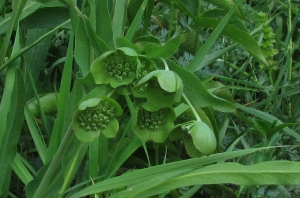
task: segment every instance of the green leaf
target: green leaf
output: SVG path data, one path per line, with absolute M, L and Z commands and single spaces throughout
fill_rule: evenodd
M 116 38 L 121 37 L 123 36 L 126 19 L 127 1 L 125 0 L 119 0 L 115 2 L 114 12 L 113 19 L 113 36 L 115 42 Z
M 82 161 L 84 158 L 87 150 L 88 144 L 89 143 L 81 142 L 77 139 L 74 135 L 72 141 L 64 154 L 62 161 L 62 170 L 64 178 L 64 182 L 60 189 L 59 194 L 62 194 L 70 184 L 76 175 L 77 171 L 82 163 Z
M 189 132 L 191 134 L 195 147 L 201 152 L 205 154 L 209 154 L 213 152 L 216 149 L 217 145 L 216 137 L 215 137 L 214 133 L 208 125 L 201 121 L 197 121 L 197 122 L 193 124 Z
M 93 185 L 85 188 L 79 191 L 70 198 L 83 197 L 87 195 L 108 191 L 113 189 L 120 188 L 127 186 L 131 186 L 145 182 L 155 178 L 161 178 L 162 174 L 175 173 L 175 175 L 177 171 L 182 171 L 184 168 L 187 171 L 203 170 L 200 167 L 220 161 L 229 159 L 248 154 L 253 153 L 253 152 L 266 149 L 271 147 L 264 147 L 266 148 L 248 149 L 238 151 L 234 151 L 229 153 L 221 153 L 187 160 L 183 160 L 158 166 L 147 168 L 141 170 L 137 170 L 120 176 L 96 183 Z M 210 177 L 216 181 L 219 176 L 213 176 L 215 177 Z M 202 182 L 209 178 L 208 177 L 200 181 Z M 285 166 L 285 170 L 282 170 L 281 174 L 286 170 L 287 170 Z M 182 186 L 186 186 L 183 181 Z M 236 175 L 233 171 L 232 175 Z M 297 166 L 299 164 L 294 162 Z M 144 197 L 150 197 L 148 196 L 141 196 Z M 267 181 L 271 182 L 272 180 Z
M 66 21 L 55 28 L 49 31 L 38 39 L 33 43 L 29 46 L 25 47 L 18 51 L 8 59 L 5 63 L 0 66 L 0 71 L 1 71 L 14 61 L 26 52 L 33 47 L 38 43 L 40 42 L 45 38 L 51 35 L 52 35 L 52 33 L 56 31 L 62 27 L 70 22 L 70 20 L 68 20 Z
M 221 9 L 215 8 L 216 9 L 211 9 L 203 13 L 202 17 L 216 19 L 218 20 L 222 20 L 225 15 L 226 15 L 227 11 Z M 227 25 L 232 25 L 239 29 L 244 31 L 248 31 L 247 27 L 244 22 L 240 19 L 234 16 L 230 18 Z
M 41 41 L 41 42 L 37 44 L 27 52 L 24 55 L 24 61 L 28 70 L 31 75 L 33 82 L 37 82 L 39 76 L 41 71 L 44 69 L 44 66 L 51 42 L 51 37 L 46 37 L 46 38 Z M 27 33 L 26 46 L 29 46 L 42 36 L 47 32 L 46 30 L 34 29 L 29 29 L 31 30 L 27 30 Z M 25 83 L 26 95 L 26 99 L 30 98 L 32 93 L 32 84 L 30 80 L 26 80 Z M 29 79 L 31 78 L 26 77 L 25 79 Z
M 17 150 L 17 146 L 19 139 L 24 120 L 25 93 L 24 83 L 23 80 L 23 76 L 20 69 L 10 68 L 6 76 L 6 82 L 4 91 L 3 96 L 0 107 L 0 114 L 3 116 L 1 120 L 0 127 L 0 174 L 0 195 L 2 195 L 6 177 L 6 173 L 10 168 L 10 163 L 14 160 Z M 5 100 L 9 100 L 9 104 L 8 101 Z
M 31 181 L 33 180 L 33 178 L 31 174 L 22 161 L 23 160 L 25 160 L 18 152 L 10 166 L 20 180 L 26 185 Z M 25 165 L 27 165 L 30 163 L 26 162 L 29 163 Z
M 28 1 L 24 7 L 20 16 L 20 20 L 24 19 L 26 17 L 35 11 L 42 6 L 41 5 L 41 4 L 35 2 L 29 1 Z M 7 14 L 5 18 L 4 19 L 0 19 L 0 34 L 3 34 L 8 28 L 10 24 L 12 15 Z
M 96 31 L 99 36 L 99 38 L 103 40 L 111 51 L 112 50 L 115 48 L 113 39 L 112 22 L 110 16 L 108 5 L 108 0 L 102 0 L 100 1 L 95 1 L 96 5 L 97 12 L 96 13 L 96 22 L 97 20 L 96 27 Z
M 159 46 L 155 44 L 151 43 L 147 43 L 144 49 L 145 53 L 145 55 L 149 58 L 153 58 L 160 57 L 166 59 L 173 55 L 178 49 L 180 45 L 180 28 L 177 28 L 177 29 L 172 38 L 167 41 L 164 45 Z
M 13 11 L 12 13 L 12 17 L 9 22 L 11 24 L 6 32 L 4 40 L 0 49 L 0 66 L 4 62 L 6 55 L 7 50 L 9 46 L 10 39 L 12 35 L 12 33 L 16 25 L 19 21 L 19 18 L 24 7 L 26 2 L 26 0 L 21 0 L 12 4 L 13 8 L 12 6 Z
M 27 124 L 32 138 L 34 142 L 36 149 L 39 154 L 39 155 L 44 165 L 46 161 L 47 152 L 47 149 L 44 141 L 43 136 L 36 123 L 33 116 L 28 108 L 26 107 L 24 112 L 26 121 Z
M 191 62 L 187 67 L 187 71 L 188 70 L 192 72 L 196 71 L 200 64 L 203 60 L 206 55 L 207 55 L 209 51 L 212 47 L 220 34 L 230 18 L 233 13 L 238 6 L 238 4 L 242 1 L 240 0 L 230 9 L 230 10 L 223 19 L 218 25 L 210 36 L 206 41 L 204 44 L 197 53 L 194 58 Z M 194 20 L 197 21 L 197 20 L 198 19 Z
M 179 102 L 180 101 L 183 90 L 183 86 L 182 81 L 178 75 L 172 71 L 168 70 L 155 70 L 153 71 L 152 71 L 146 75 L 137 83 L 136 87 L 139 88 L 143 85 L 144 85 L 145 90 L 145 95 L 148 100 L 149 103 L 158 109 L 161 108 L 167 107 L 171 105 L 175 102 Z
M 57 170 L 47 185 L 46 188 L 43 188 L 44 196 L 42 197 L 50 197 L 57 193 L 63 183 L 63 174 L 61 170 L 58 171 Z M 47 172 L 50 162 L 44 166 L 39 170 L 37 175 L 26 187 L 26 196 L 31 198 L 35 196 L 36 191 L 38 188 L 45 175 Z
M 231 9 L 236 3 L 236 1 L 232 0 L 225 0 L 221 1 L 217 0 L 204 0 L 215 5 L 227 11 Z M 245 20 L 245 17 L 240 8 L 241 7 L 237 7 L 239 8 L 234 11 L 234 15 L 237 16 L 243 20 Z
M 276 117 L 266 112 L 265 112 L 251 108 L 244 106 L 240 106 L 239 109 L 256 117 L 266 121 L 270 123 L 273 123 L 276 119 L 276 125 L 275 127 L 279 126 L 284 123 Z M 300 141 L 300 135 L 295 131 L 287 127 L 286 127 L 282 129 L 284 132 L 293 137 L 299 141 Z
M 62 77 L 60 87 L 60 96 L 58 102 L 58 110 L 57 119 L 55 120 L 48 149 L 47 157 L 46 162 L 48 162 L 52 159 L 60 145 L 63 133 L 65 131 L 65 127 L 66 127 L 65 123 L 69 122 L 70 117 L 71 119 L 71 114 L 68 113 L 69 108 L 73 101 L 68 100 L 70 95 L 70 90 L 72 78 L 73 55 L 74 41 L 74 34 L 72 30 L 71 32 L 66 56 L 66 60 L 63 69 Z
M 242 45 L 256 60 L 265 65 L 269 65 L 268 64 L 262 51 L 256 40 L 247 32 L 235 26 L 228 24 L 224 26 L 224 28 L 221 33 L 223 35 Z M 216 29 L 220 21 L 216 20 L 216 19 L 204 17 L 200 17 L 198 21 L 200 25 L 207 28 Z M 196 69 L 200 69 L 199 67 Z
M 82 19 L 83 20 L 87 35 L 90 41 L 90 45 L 92 46 L 95 52 L 95 56 L 98 57 L 103 53 L 109 51 L 109 47 L 107 45 L 104 40 L 103 40 L 97 35 L 95 31 L 92 27 L 90 22 L 88 18 L 84 16 Z
M 189 156 L 195 158 L 202 157 L 204 154 L 199 151 L 200 150 L 196 148 L 192 138 L 190 135 L 185 134 L 184 136 L 183 134 L 183 141 L 185 148 L 186 151 Z M 183 133 L 183 131 L 180 132 Z
M 141 49 L 125 38 L 123 37 L 119 37 L 116 39 L 116 43 L 117 47 L 125 47 L 130 48 L 134 50 L 139 54 L 142 52 L 142 49 Z
M 68 9 L 63 7 L 45 7 L 37 10 L 22 20 L 20 24 L 20 28 L 23 29 L 36 29 L 34 28 L 43 29 L 53 28 L 64 22 L 70 18 Z M 63 28 L 70 28 L 69 24 Z
M 88 74 L 90 67 L 91 63 L 91 59 L 92 57 L 90 55 L 92 51 L 91 46 L 86 44 L 90 42 L 90 40 L 86 32 L 86 31 L 83 20 L 80 20 L 80 18 L 77 22 L 77 26 L 75 27 L 74 28 L 76 32 L 75 33 L 75 39 L 74 58 L 75 60 L 78 65 L 83 76 L 85 76 Z M 75 23 L 73 19 L 72 21 L 74 23 Z
M 217 97 L 209 93 L 206 89 L 202 83 L 199 78 L 198 78 L 193 74 L 188 71 L 177 65 L 172 61 L 167 61 L 170 69 L 171 70 L 175 72 L 181 77 L 184 87 L 184 92 L 194 107 L 205 107 L 210 106 L 215 109 L 222 112 L 233 112 L 236 108 L 234 104 L 226 100 Z
M 160 175 L 159 179 L 157 179 L 143 183 L 139 183 L 129 188 L 132 190 L 126 190 L 117 194 L 121 197 L 149 197 L 174 189 L 185 186 L 188 186 L 204 184 L 217 184 L 230 183 L 238 185 L 300 185 L 299 176 L 300 176 L 299 167 L 299 162 L 279 161 L 273 161 L 271 162 L 264 162 L 250 166 L 246 166 L 236 163 L 225 163 L 212 165 L 201 168 L 191 169 L 183 168 L 173 173 L 165 173 Z
M 134 19 L 129 27 L 127 32 L 125 36 L 125 38 L 131 41 L 133 39 L 136 29 L 137 29 L 144 14 L 145 7 L 147 6 L 148 2 L 148 0 L 144 0 L 137 13 Z

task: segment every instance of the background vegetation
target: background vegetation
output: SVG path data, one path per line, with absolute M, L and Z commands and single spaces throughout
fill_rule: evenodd
M 229 0 L 225 1 L 205 0 L 127 0 L 0 0 L 0 73 L 0 197 L 7 197 L 226 197 L 300 197 L 299 134 L 300 105 L 299 94 L 300 75 L 299 62 L 299 0 Z M 88 116 L 100 104 L 108 104 L 111 109 L 104 114 L 111 117 L 107 123 L 93 129 Z M 116 79 L 108 77 L 112 71 L 102 66 L 123 58 L 132 65 L 132 70 L 124 70 Z M 146 121 L 139 119 L 147 114 L 158 116 L 162 124 L 156 129 L 143 129 Z

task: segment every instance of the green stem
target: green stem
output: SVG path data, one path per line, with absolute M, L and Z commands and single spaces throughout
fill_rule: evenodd
M 169 70 L 168 64 L 167 64 L 166 60 L 160 57 L 159 56 L 159 60 L 160 60 L 164 63 L 165 69 L 165 70 Z
M 192 112 L 195 117 L 197 121 L 201 121 L 201 119 L 193 106 L 185 95 L 186 94 L 182 94 L 183 97 L 186 102 L 189 106 L 192 111 Z
M 173 28 L 173 22 L 176 14 L 175 7 L 175 0 L 171 0 L 171 18 L 169 24 L 170 22 L 167 38 L 168 41 L 171 37 L 172 32 Z
M 288 13 L 289 13 L 288 17 L 289 15 L 288 20 L 288 28 L 289 32 L 292 32 L 292 22 L 291 15 L 292 17 L 291 8 L 291 1 L 289 0 L 288 3 L 289 7 L 288 5 L 289 8 Z M 291 80 L 292 78 L 292 63 L 293 65 L 292 56 L 290 59 L 289 65 L 288 80 Z M 293 49 L 293 43 L 292 38 L 290 38 L 289 45 L 288 44 L 289 52 L 292 53 Z
M 151 19 L 152 11 L 155 5 L 155 0 L 150 0 L 147 5 L 146 8 L 144 23 L 143 27 L 142 34 L 143 35 L 147 34 L 147 32 Z
M 54 177 L 54 176 L 61 165 L 61 160 L 62 162 L 63 155 L 67 148 L 69 144 L 72 139 L 73 134 L 72 123 L 73 123 L 72 121 L 55 155 L 50 164 L 48 169 L 41 182 L 37 189 L 35 194 L 34 194 L 33 198 L 37 198 L 46 197 L 47 193 L 48 193 L 48 189 Z
M 158 144 L 154 142 L 153 141 L 153 146 L 155 150 L 155 165 L 159 165 L 159 144 Z
M 194 54 L 198 53 L 197 52 L 198 47 L 199 48 L 200 43 L 199 38 L 201 27 L 198 23 L 197 27 L 196 36 L 194 47 Z M 201 10 L 202 0 L 199 0 L 198 2 L 197 17 L 197 21 L 200 19 L 201 15 Z
M 65 178 L 64 182 L 58 194 L 59 194 L 59 197 L 62 197 L 63 194 L 69 186 L 73 178 L 72 176 L 73 176 L 75 171 L 77 171 L 77 168 L 73 166 L 71 166 L 69 171 L 68 172 L 68 173 Z M 84 149 L 86 147 L 86 143 L 85 142 L 81 142 L 77 149 L 76 153 L 75 154 L 75 159 L 74 157 L 73 162 L 75 162 L 78 160 L 79 156 L 79 154 L 80 150 Z M 76 163 L 72 163 L 74 164 Z

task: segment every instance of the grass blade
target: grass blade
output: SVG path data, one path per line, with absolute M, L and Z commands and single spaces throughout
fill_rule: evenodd
M 125 23 L 126 15 L 127 0 L 117 0 L 119 1 L 115 1 L 114 13 L 113 18 L 113 37 L 115 43 L 116 39 L 117 38 L 123 36 Z
M 212 47 L 228 21 L 229 20 L 231 16 L 238 7 L 242 0 L 238 0 L 237 2 L 229 11 L 210 36 L 205 43 L 200 49 L 197 53 L 194 58 L 191 62 L 187 67 L 187 70 L 194 72 L 198 67 L 201 63 Z

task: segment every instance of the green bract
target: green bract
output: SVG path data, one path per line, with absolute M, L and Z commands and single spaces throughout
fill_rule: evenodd
M 114 138 L 118 132 L 119 126 L 118 122 L 115 117 L 121 115 L 123 111 L 120 105 L 114 100 L 106 97 L 100 98 L 94 98 L 84 101 L 80 103 L 76 112 L 75 113 L 73 123 L 73 128 L 78 139 L 84 142 L 92 142 L 95 138 L 99 136 L 100 132 L 107 138 Z
M 129 48 L 122 47 L 114 51 L 109 51 L 103 54 L 97 59 L 92 63 L 91 69 L 91 73 L 93 76 L 95 84 L 110 84 L 114 88 L 131 83 L 139 73 L 140 66 L 140 62 L 135 51 Z
M 216 138 L 214 133 L 209 126 L 205 123 L 201 121 L 196 121 L 192 127 L 191 127 L 189 132 L 192 137 L 193 141 L 194 144 L 197 149 L 204 154 L 210 154 L 216 149 L 217 143 Z
M 152 106 L 154 110 L 155 108 L 158 109 L 170 106 L 171 105 L 175 102 L 179 102 L 181 98 L 183 90 L 183 84 L 181 79 L 177 74 L 172 71 L 168 70 L 156 70 L 151 72 L 145 76 L 140 80 L 136 86 L 139 86 L 146 85 L 144 89 L 145 89 L 145 95 L 147 99 L 148 104 L 147 105 L 148 107 Z
M 164 142 L 167 138 L 171 130 L 173 129 L 174 125 L 174 121 L 176 117 L 172 107 L 171 109 L 171 107 L 160 109 L 157 111 L 152 112 L 144 109 L 145 108 L 139 107 L 138 106 L 136 117 L 133 123 L 133 128 L 132 128 L 134 132 L 138 137 L 144 141 L 151 140 L 157 143 L 160 143 Z
M 142 79 L 143 77 L 147 75 L 151 72 L 157 69 L 157 68 L 154 62 L 145 56 L 140 55 L 139 57 L 138 57 L 141 63 L 141 68 L 137 76 L 135 81 L 132 83 L 133 87 L 132 86 L 131 91 L 135 97 L 143 98 L 147 98 L 146 97 L 145 91 L 148 84 L 147 82 L 137 86 L 133 86 L 138 83 L 138 81 Z

